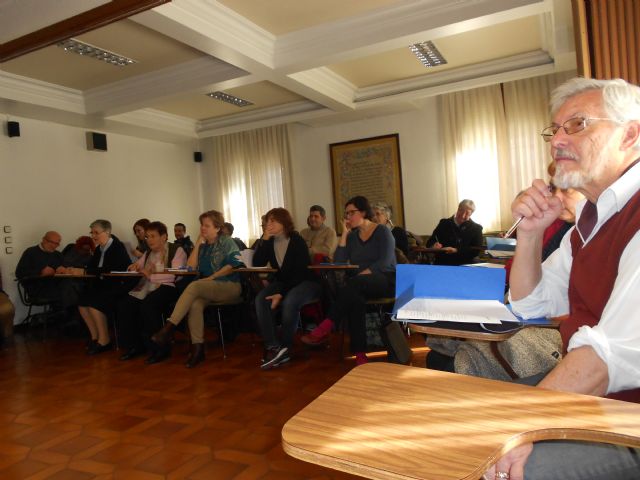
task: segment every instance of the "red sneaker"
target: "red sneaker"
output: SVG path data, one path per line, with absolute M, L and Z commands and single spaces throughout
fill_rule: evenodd
M 319 345 L 328 342 L 332 328 L 333 329 L 334 324 L 333 321 L 329 319 L 324 319 L 319 325 L 308 334 L 301 337 L 301 341 L 308 345 Z

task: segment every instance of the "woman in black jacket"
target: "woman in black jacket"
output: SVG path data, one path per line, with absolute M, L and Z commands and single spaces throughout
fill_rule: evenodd
M 96 248 L 87 266 L 86 273 L 97 276 L 82 295 L 78 305 L 80 314 L 85 322 L 91 335 L 91 342 L 88 349 L 88 354 L 93 355 L 111 349 L 111 344 L 106 315 L 114 309 L 119 297 L 127 293 L 136 283 L 137 278 L 115 278 L 103 279 L 99 277 L 102 273 L 107 273 L 111 271 L 126 271 L 130 263 L 130 259 L 125 246 L 118 238 L 111 234 L 111 223 L 106 220 L 96 220 L 90 226 L 92 239 Z
M 321 287 L 312 271 L 308 269 L 310 258 L 306 243 L 295 230 L 290 213 L 285 208 L 275 208 L 266 213 L 266 225 L 262 239 L 258 242 L 253 259 L 254 266 L 264 266 L 268 263 L 277 270 L 271 282 L 257 295 L 255 303 L 258 323 L 263 336 L 265 352 L 261 369 L 274 368 L 290 360 L 290 354 L 296 329 L 300 320 L 300 310 L 302 306 L 320 297 Z M 273 313 L 279 306 L 281 309 L 282 321 L 280 342 L 276 336 Z

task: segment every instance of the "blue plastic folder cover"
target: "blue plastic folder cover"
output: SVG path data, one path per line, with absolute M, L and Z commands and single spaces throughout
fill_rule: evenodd
M 396 300 L 393 310 L 393 315 L 401 308 L 414 298 L 437 298 L 471 300 L 496 300 L 502 303 L 504 299 L 504 289 L 506 277 L 505 269 L 464 267 L 460 266 L 447 266 L 400 264 L 396 268 Z M 518 318 L 523 323 L 543 325 L 549 324 L 549 319 L 541 318 L 525 320 Z
M 505 269 L 479 268 L 452 266 L 399 264 L 396 268 L 396 303 L 394 307 L 394 313 L 414 297 L 423 298 L 438 298 L 480 300 L 496 300 L 503 303 L 506 274 Z

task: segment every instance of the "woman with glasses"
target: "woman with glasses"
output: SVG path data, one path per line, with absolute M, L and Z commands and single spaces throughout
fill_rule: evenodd
M 300 309 L 305 305 L 320 298 L 321 287 L 316 276 L 308 269 L 310 259 L 306 242 L 294 229 L 293 221 L 289 212 L 283 208 L 275 208 L 266 213 L 266 225 L 261 243 L 257 246 L 253 259 L 253 266 L 264 266 L 268 263 L 277 270 L 272 280 L 256 297 L 255 301 L 257 320 L 264 342 L 265 354 L 262 360 L 261 369 L 271 369 L 289 361 L 295 333 L 300 321 Z M 278 309 L 281 313 L 280 340 L 277 335 L 274 314 Z
M 88 349 L 88 354 L 92 355 L 101 353 L 111 349 L 111 341 L 108 328 L 107 315 L 112 312 L 119 298 L 127 293 L 132 287 L 132 279 L 124 278 L 101 278 L 99 275 L 113 271 L 125 271 L 131 262 L 125 246 L 116 236 L 111 234 L 112 224 L 107 220 L 99 219 L 90 224 L 90 235 L 96 247 L 86 269 L 87 274 L 98 276 L 87 287 L 81 296 L 78 304 L 79 311 L 91 335 L 91 339 Z
M 193 368 L 205 360 L 204 339 L 204 325 L 203 310 L 210 303 L 239 303 L 241 294 L 240 275 L 233 269 L 243 266 L 237 245 L 231 238 L 223 234 L 224 220 L 223 214 L 213 209 L 200 215 L 200 234 L 188 259 L 187 266 L 198 270 L 200 278 L 190 283 L 180 296 L 173 311 L 162 328 L 152 336 L 152 340 L 162 349 L 168 346 L 173 330 L 188 314 L 188 322 L 192 345 L 192 349 L 186 364 L 187 368 Z
M 387 227 L 373 222 L 374 213 L 367 199 L 361 195 L 350 199 L 345 206 L 344 218 L 342 222 L 342 234 L 334 256 L 335 263 L 348 262 L 358 266 L 356 273 L 347 280 L 344 288 L 339 289 L 336 302 L 331 306 L 328 317 L 309 334 L 302 337 L 303 342 L 310 345 L 316 345 L 327 341 L 330 334 L 335 325 L 342 321 L 347 321 L 350 335 L 350 347 L 356 358 L 356 363 L 359 365 L 367 362 L 366 352 L 366 329 L 365 316 L 367 299 L 394 296 L 396 263 L 394 238 Z

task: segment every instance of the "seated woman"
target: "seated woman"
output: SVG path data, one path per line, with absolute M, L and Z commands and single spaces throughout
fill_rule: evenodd
M 64 270 L 58 273 L 81 273 L 87 266 L 90 261 L 95 249 L 95 246 L 90 236 L 79 236 L 75 243 L 69 244 L 62 250 Z
M 321 296 L 321 287 L 312 271 L 307 268 L 310 263 L 308 249 L 305 241 L 294 229 L 293 221 L 289 212 L 283 208 L 274 208 L 266 214 L 266 226 L 261 243 L 257 246 L 253 259 L 253 266 L 264 266 L 268 263 L 277 270 L 272 281 L 258 294 L 255 301 L 258 324 L 263 336 L 265 352 L 261 369 L 274 368 L 289 361 L 295 332 L 300 321 L 300 308 Z M 273 314 L 280 306 L 282 321 L 280 341 L 277 337 Z
M 396 260 L 394 249 L 394 240 L 388 228 L 373 222 L 373 212 L 367 199 L 362 196 L 355 196 L 345 204 L 344 218 L 342 222 L 342 234 L 334 256 L 334 262 L 347 262 L 359 266 L 356 274 L 348 279 L 344 288 L 339 289 L 336 303 L 331 306 L 328 317 L 309 334 L 302 337 L 303 342 L 310 345 L 316 345 L 326 341 L 335 324 L 344 320 L 348 321 L 351 351 L 355 354 L 357 365 L 367 362 L 366 352 L 366 333 L 365 316 L 367 298 L 394 297 Z
M 101 353 L 111 349 L 111 344 L 106 315 L 112 311 L 120 297 L 132 288 L 131 279 L 123 278 L 103 278 L 97 277 L 88 286 L 81 296 L 78 305 L 79 311 L 91 335 L 91 342 L 88 349 L 90 355 Z M 106 220 L 96 220 L 90 226 L 92 239 L 96 247 L 93 255 L 87 266 L 86 273 L 98 276 L 103 273 L 126 270 L 130 262 L 129 256 L 123 243 L 115 236 L 111 234 L 111 223 Z
M 137 245 L 131 252 L 132 258 L 140 258 L 145 253 L 149 250 L 149 248 L 145 240 L 145 231 L 150 222 L 147 218 L 142 218 L 135 222 L 133 226 L 133 231 L 135 236 L 137 240 Z
M 200 234 L 189 257 L 187 265 L 198 270 L 201 278 L 189 284 L 180 297 L 170 317 L 162 328 L 152 336 L 152 340 L 161 347 L 166 347 L 170 341 L 172 332 L 188 313 L 188 323 L 193 347 L 186 363 L 187 368 L 193 368 L 204 360 L 204 325 L 203 310 L 211 302 L 229 303 L 238 302 L 241 295 L 240 275 L 232 269 L 243 266 L 238 248 L 232 239 L 221 233 L 224 223 L 224 217 L 219 211 L 211 210 L 200 215 Z
M 390 229 L 395 241 L 395 247 L 399 249 L 405 256 L 409 256 L 409 244 L 407 232 L 402 228 L 398 226 L 394 226 L 391 220 L 392 211 L 390 206 L 383 202 L 378 202 L 372 206 L 375 216 L 374 220 L 375 222 L 385 226 Z
M 187 256 L 182 247 L 168 242 L 167 226 L 159 221 L 149 222 L 145 230 L 146 240 L 150 250 L 129 267 L 129 271 L 141 272 L 144 276 L 140 280 L 135 288 L 122 298 L 118 304 L 118 313 L 117 318 L 119 326 L 120 342 L 125 351 L 120 360 L 129 360 L 145 352 L 147 347 L 151 347 L 150 336 L 162 323 L 161 315 L 178 299 L 178 293 L 175 285 L 176 279 L 175 275 L 162 273 L 166 268 L 179 268 L 185 266 L 187 262 Z M 169 357 L 169 351 L 165 348 L 158 348 L 147 358 L 146 364 L 155 364 Z

